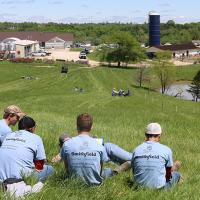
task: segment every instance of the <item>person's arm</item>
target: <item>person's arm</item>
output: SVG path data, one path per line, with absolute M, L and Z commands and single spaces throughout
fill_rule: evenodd
M 64 165 L 67 172 L 68 172 L 68 167 L 67 160 L 62 160 L 64 161 Z
M 172 167 L 166 167 L 166 182 L 169 182 L 172 176 Z
M 172 176 L 172 169 L 173 163 L 172 152 L 170 148 L 169 150 L 166 166 L 166 182 L 169 182 Z
M 44 170 L 43 169 L 44 166 L 45 160 L 34 160 L 33 163 L 34 161 L 35 169 L 38 171 Z
M 63 160 L 66 171 L 68 172 L 68 168 L 67 157 L 66 147 L 64 145 L 61 149 L 60 153 L 61 157 L 62 161 Z
M 43 167 L 46 161 L 46 157 L 43 143 L 41 138 L 39 136 L 37 143 L 37 149 L 35 153 L 35 155 L 33 160 L 34 166 L 35 164 L 35 169 L 39 171 L 43 170 Z
M 100 175 L 102 175 L 103 167 L 103 162 L 101 162 L 100 165 Z
M 109 160 L 106 150 L 104 146 L 102 146 L 102 151 L 100 157 L 101 157 L 100 164 L 100 176 L 102 173 L 103 167 L 103 163 L 106 162 L 110 161 Z

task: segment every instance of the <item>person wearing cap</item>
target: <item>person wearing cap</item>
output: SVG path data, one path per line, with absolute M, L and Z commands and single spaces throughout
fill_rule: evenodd
M 14 105 L 12 105 L 8 106 L 8 107 L 4 109 L 3 119 L 1 120 L 0 121 L 0 147 L 2 143 L 8 133 L 12 132 L 12 128 L 11 130 L 10 126 L 15 126 L 16 124 L 19 120 L 24 114 L 18 106 Z
M 170 148 L 160 143 L 160 138 L 162 131 L 160 124 L 156 123 L 150 123 L 146 128 L 145 134 L 146 138 L 146 141 L 140 145 L 134 150 L 131 164 L 132 166 L 134 182 L 139 185 L 144 187 L 157 189 L 164 188 L 166 189 L 171 187 L 178 183 L 181 177 L 180 173 L 176 171 L 180 168 L 180 161 L 176 161 L 173 166 L 172 152 Z
M 32 176 L 36 177 L 43 182 L 49 176 L 54 173 L 53 167 L 45 164 L 46 158 L 43 142 L 40 136 L 35 134 L 36 127 L 36 123 L 31 117 L 25 116 L 21 118 L 18 124 L 18 131 L 13 132 L 8 134 L 4 140 L 0 149 L 0 180 L 3 181 L 7 179 L 12 178 L 20 179 L 24 176 Z

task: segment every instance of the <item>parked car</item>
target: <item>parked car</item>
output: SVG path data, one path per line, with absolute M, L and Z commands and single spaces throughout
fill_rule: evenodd
M 79 57 L 79 59 L 86 59 L 87 58 L 86 53 L 82 52 L 80 52 Z
M 42 57 L 47 55 L 46 52 L 42 51 L 43 50 L 39 50 L 35 52 L 33 52 L 32 51 L 31 56 L 35 56 Z
M 80 52 L 82 53 L 89 54 L 89 50 L 85 48 L 85 49 Z

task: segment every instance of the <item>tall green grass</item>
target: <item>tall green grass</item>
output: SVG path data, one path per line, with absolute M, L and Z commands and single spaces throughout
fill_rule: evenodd
M 106 68 L 85 68 L 78 65 L 73 65 L 69 66 L 69 73 L 67 77 L 61 76 L 59 65 L 52 68 L 34 67 L 45 64 L 11 64 L 3 61 L 0 65 L 0 107 L 2 111 L 5 106 L 12 104 L 16 104 L 22 107 L 25 112 L 36 120 L 37 124 L 37 132 L 43 139 L 48 160 L 50 160 L 59 151 L 58 146 L 58 137 L 62 132 L 67 132 L 72 135 L 76 135 L 76 128 L 75 124 L 77 115 L 83 112 L 88 112 L 94 116 L 94 127 L 91 134 L 104 137 L 106 141 L 115 143 L 127 150 L 132 152 L 134 148 L 144 140 L 144 131 L 145 127 L 148 123 L 157 121 L 161 124 L 163 129 L 162 142 L 172 148 L 174 155 L 174 160 L 179 158 L 183 163 L 181 171 L 184 178 L 184 183 L 168 191 L 159 191 L 144 189 L 136 189 L 131 185 L 132 173 L 128 172 L 119 175 L 108 179 L 99 187 L 88 187 L 78 182 L 64 179 L 64 168 L 62 163 L 55 166 L 56 174 L 48 180 L 44 188 L 41 193 L 27 197 L 27 199 L 94 199 L 118 199 L 171 199 L 181 200 L 186 199 L 199 199 L 200 193 L 199 187 L 200 185 L 200 152 L 199 148 L 200 140 L 200 125 L 199 121 L 200 113 L 200 104 L 195 102 L 180 100 L 149 90 L 135 87 L 135 77 L 137 73 L 137 69 L 130 70 Z M 178 68 L 178 79 L 191 80 L 193 75 L 200 69 L 199 64 L 194 67 L 182 67 Z M 111 91 L 113 87 L 117 88 L 130 89 L 133 95 L 130 97 L 111 97 Z M 24 80 L 20 76 L 33 76 L 38 77 L 38 80 Z M 79 93 L 74 90 L 74 87 L 81 87 L 85 89 L 85 93 Z

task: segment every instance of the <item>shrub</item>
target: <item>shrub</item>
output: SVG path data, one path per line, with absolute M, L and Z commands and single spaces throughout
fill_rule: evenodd
M 31 63 L 35 60 L 32 58 L 14 58 L 9 60 L 11 61 L 9 62 L 18 63 Z

